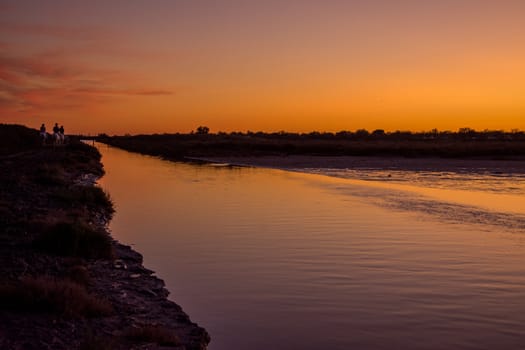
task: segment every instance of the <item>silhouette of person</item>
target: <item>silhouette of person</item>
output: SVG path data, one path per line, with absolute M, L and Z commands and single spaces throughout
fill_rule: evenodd
M 53 128 L 53 132 L 54 134 L 58 134 L 59 132 L 59 128 L 58 123 L 55 123 L 54 127 Z
M 59 129 L 59 135 L 62 143 L 64 143 L 65 139 L 64 132 L 64 128 L 62 124 Z
M 47 136 L 46 132 L 46 128 L 44 123 L 43 122 L 40 128 L 40 137 L 42 141 L 43 146 L 44 145 L 46 141 Z

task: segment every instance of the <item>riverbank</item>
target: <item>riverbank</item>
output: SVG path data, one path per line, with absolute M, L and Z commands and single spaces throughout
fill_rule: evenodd
M 249 166 L 257 166 L 286 169 L 311 168 L 400 170 L 417 171 L 428 171 L 525 173 L 525 138 L 522 133 L 504 134 L 497 136 L 486 133 L 468 134 L 454 133 L 442 133 L 435 135 L 418 134 L 402 135 L 339 135 L 253 134 L 218 134 L 202 135 L 196 134 L 150 135 L 99 137 L 99 141 L 132 152 L 161 157 L 167 160 L 197 162 L 207 162 Z
M 342 156 L 392 158 L 401 158 L 484 159 L 525 159 L 525 133 L 521 132 L 506 133 L 502 132 L 477 132 L 468 130 L 458 132 L 404 133 L 400 132 L 388 133 L 347 132 L 298 134 L 281 132 L 277 133 L 235 133 L 201 134 L 197 133 L 185 134 L 164 134 L 125 136 L 113 136 L 101 135 L 97 137 L 98 141 L 131 151 L 158 156 L 173 160 L 182 160 L 188 157 L 250 157 L 273 156 L 323 156 L 327 157 Z
M 237 166 L 252 166 L 282 169 L 341 169 L 382 170 L 391 170 L 451 172 L 468 172 L 502 174 L 525 174 L 525 159 L 515 158 L 511 160 L 498 160 L 481 158 L 477 159 L 453 159 L 429 158 L 376 157 L 336 156 L 311 156 L 291 155 L 289 156 L 258 156 L 244 157 L 240 156 L 222 157 L 194 157 L 186 158 L 190 161 Z
M 167 299 L 169 293 L 160 279 L 142 265 L 142 255 L 112 239 L 106 229 L 114 210 L 108 195 L 93 182 L 104 173 L 97 149 L 78 142 L 56 148 L 39 146 L 37 131 L 18 126 L 0 125 L 1 134 L 10 135 L 9 142 L 1 141 L 0 172 L 0 312 L 0 349 L 152 349 L 165 348 L 188 349 L 205 349 L 210 339 L 206 331 L 191 321 L 178 305 Z

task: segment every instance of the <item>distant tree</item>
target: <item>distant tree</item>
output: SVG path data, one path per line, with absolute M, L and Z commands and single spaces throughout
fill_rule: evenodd
M 383 136 L 385 135 L 385 131 L 382 129 L 377 129 L 373 131 L 372 134 L 372 135 L 377 136 Z
M 365 129 L 358 129 L 360 130 L 356 130 L 355 134 L 359 137 L 365 137 L 369 135 L 369 132 Z
M 472 134 L 476 132 L 475 130 L 468 127 L 463 127 L 465 128 L 459 128 L 458 133 L 461 134 Z
M 208 127 L 204 126 L 199 126 L 196 130 L 195 134 L 205 135 L 203 134 L 208 134 L 210 129 Z
M 344 130 L 342 130 L 336 133 L 337 138 L 338 137 L 347 137 L 352 136 L 352 133 L 350 131 Z

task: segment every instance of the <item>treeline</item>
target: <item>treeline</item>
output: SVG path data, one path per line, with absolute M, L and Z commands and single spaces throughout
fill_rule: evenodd
M 380 129 L 370 132 L 364 129 L 355 131 L 297 133 L 283 132 L 266 133 L 262 132 L 226 132 L 210 133 L 207 127 L 199 127 L 196 131 L 188 134 L 161 134 L 128 136 L 115 136 L 99 135 L 99 141 L 132 151 L 174 159 L 182 159 L 186 157 L 292 155 L 296 154 L 305 155 L 334 156 L 345 155 L 358 156 L 451 157 L 481 157 L 504 158 L 525 156 L 525 133 L 517 130 L 511 132 L 499 131 L 478 131 L 468 128 L 462 128 L 456 132 L 432 130 L 427 132 L 416 132 L 404 131 L 386 132 Z
M 382 129 L 377 129 L 370 131 L 363 129 L 359 129 L 355 131 L 323 132 L 315 131 L 308 133 L 292 133 L 284 131 L 274 132 L 270 133 L 249 131 L 245 132 L 219 132 L 215 135 L 222 136 L 242 136 L 268 138 L 285 138 L 328 139 L 354 139 L 358 140 L 375 139 L 416 140 L 440 139 L 445 140 L 463 140 L 468 139 L 477 140 L 525 140 L 525 131 L 515 130 L 509 132 L 498 130 L 489 130 L 479 131 L 469 128 L 461 128 L 457 131 L 440 131 L 436 129 L 421 132 L 401 131 L 395 131 L 389 132 Z M 209 134 L 207 127 L 200 127 L 189 135 L 196 135 Z
M 494 130 L 487 130 L 479 131 L 469 128 L 461 128 L 455 131 L 433 129 L 429 131 L 411 132 L 413 131 L 386 131 L 382 129 L 377 129 L 370 131 L 363 129 L 359 129 L 355 131 L 324 132 L 314 131 L 307 133 L 297 133 L 282 131 L 275 132 L 249 131 L 243 132 L 239 131 L 210 133 L 207 127 L 200 126 L 196 130 L 186 134 L 180 133 L 168 134 L 137 135 L 133 137 L 151 136 L 156 137 L 169 137 L 192 138 L 196 136 L 208 135 L 210 137 L 248 137 L 274 139 L 344 139 L 355 140 L 380 139 L 403 140 L 431 140 L 435 139 L 448 140 L 525 140 L 525 132 L 514 128 L 512 131 Z M 108 138 L 107 134 L 99 134 L 97 138 Z M 129 137 L 132 136 L 128 134 L 122 137 Z

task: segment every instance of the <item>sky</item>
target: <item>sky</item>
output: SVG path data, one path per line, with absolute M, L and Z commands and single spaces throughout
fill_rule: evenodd
M 65 126 L 66 132 L 122 134 L 190 132 L 202 124 L 212 131 L 285 131 L 300 132 L 368 129 L 403 130 L 456 130 L 462 127 L 497 130 L 525 129 L 525 0 L 428 0 L 258 0 L 90 0 L 1 0 L 0 5 L 0 123 L 18 123 L 38 128 L 42 122 L 50 127 L 56 122 Z

